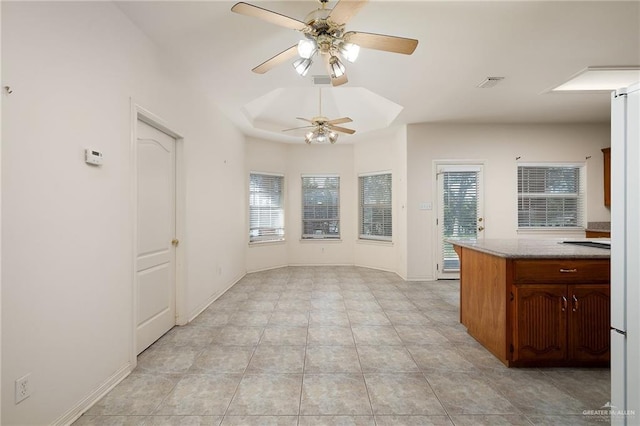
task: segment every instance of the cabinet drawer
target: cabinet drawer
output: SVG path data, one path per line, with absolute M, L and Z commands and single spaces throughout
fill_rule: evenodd
M 518 260 L 514 261 L 514 283 L 610 283 L 610 261 L 606 259 L 580 260 L 546 259 L 544 260 Z
M 585 233 L 586 238 L 610 238 L 610 231 L 591 231 L 587 230 Z

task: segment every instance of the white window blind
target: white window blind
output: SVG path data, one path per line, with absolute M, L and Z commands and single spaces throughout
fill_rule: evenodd
M 302 238 L 314 238 L 316 239 L 339 238 L 340 236 L 339 176 L 302 176 Z
M 384 174 L 368 175 L 359 177 L 360 225 L 360 239 L 392 240 L 392 176 L 390 172 Z
M 518 227 L 523 228 L 572 228 L 584 226 L 584 179 L 582 175 L 583 166 L 579 165 L 557 165 L 542 164 L 538 165 L 524 165 L 518 166 Z
M 249 233 L 251 242 L 266 241 L 275 241 L 284 240 L 284 219 L 283 196 L 284 176 L 278 175 L 251 173 L 249 195 L 250 226 Z
M 442 235 L 444 239 L 467 240 L 473 240 L 477 238 L 478 216 L 478 200 L 479 180 L 477 171 L 446 171 L 441 174 L 443 180 L 442 219 Z M 442 245 L 443 254 L 443 271 L 459 271 L 459 259 L 451 243 L 445 241 Z

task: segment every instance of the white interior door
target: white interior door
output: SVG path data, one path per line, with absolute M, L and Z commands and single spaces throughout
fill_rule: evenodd
M 452 245 L 444 240 L 475 240 L 483 237 L 484 225 L 482 195 L 482 164 L 439 164 L 436 168 L 437 191 L 438 195 L 437 240 L 437 248 L 438 258 L 436 268 L 438 279 L 454 279 L 459 278 L 460 264 Z
M 176 324 L 175 283 L 175 216 L 176 207 L 175 196 L 175 139 L 138 119 L 137 124 L 137 239 L 136 262 L 136 286 L 137 300 L 136 349 L 139 354 Z

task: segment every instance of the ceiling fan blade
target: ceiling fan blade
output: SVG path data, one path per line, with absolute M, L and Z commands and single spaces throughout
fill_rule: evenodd
M 331 11 L 329 16 L 334 23 L 340 24 L 344 24 L 348 22 L 352 17 L 356 15 L 359 11 L 369 0 L 340 0 Z
M 238 2 L 231 9 L 233 12 L 248 16 L 254 17 L 271 23 L 280 26 L 300 31 L 307 27 L 307 24 L 296 19 L 256 6 L 243 2 Z
M 259 65 L 252 69 L 252 71 L 259 74 L 263 74 L 280 64 L 289 60 L 297 56 L 297 44 L 277 54 L 271 58 Z
M 348 82 L 348 78 L 347 78 L 346 74 L 345 74 L 340 77 L 332 77 L 331 82 L 332 82 L 332 86 L 339 86 Z
M 344 118 L 340 118 L 327 121 L 327 124 L 333 125 L 336 124 L 341 124 L 346 123 L 354 121 L 348 117 L 342 117 Z
M 313 125 L 311 126 L 306 126 L 291 128 L 282 130 L 283 132 L 295 130 L 298 130 L 312 128 L 317 127 Z
M 338 86 L 347 83 L 348 81 L 346 74 L 346 73 L 339 77 L 333 77 L 330 62 L 330 55 L 328 54 L 322 54 L 323 60 L 325 64 L 328 73 L 331 78 L 331 82 L 333 87 Z
M 350 134 L 354 134 L 355 132 L 355 130 L 338 126 L 330 125 L 327 126 L 327 127 L 332 130 L 343 133 Z
M 414 52 L 418 44 L 418 40 L 400 37 L 379 34 L 350 31 L 344 34 L 345 41 L 359 45 L 361 47 L 385 51 L 410 55 Z
M 313 124 L 313 121 L 312 120 L 300 117 L 296 117 L 296 119 L 308 122 L 312 124 Z

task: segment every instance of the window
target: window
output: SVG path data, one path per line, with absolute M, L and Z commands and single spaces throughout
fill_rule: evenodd
M 340 238 L 339 203 L 339 177 L 326 175 L 324 176 L 302 176 L 302 239 L 310 238 L 321 239 Z
M 284 177 L 280 175 L 250 173 L 250 180 L 249 197 L 250 227 L 249 232 L 250 242 L 269 241 L 277 241 L 284 240 L 284 219 L 283 196 Z
M 534 165 L 518 165 L 518 228 L 575 228 L 584 226 L 584 187 L 583 166 L 578 164 L 562 165 L 538 164 Z
M 359 177 L 360 232 L 360 239 L 391 240 L 392 234 L 392 176 L 390 172 L 384 174 L 368 175 Z

